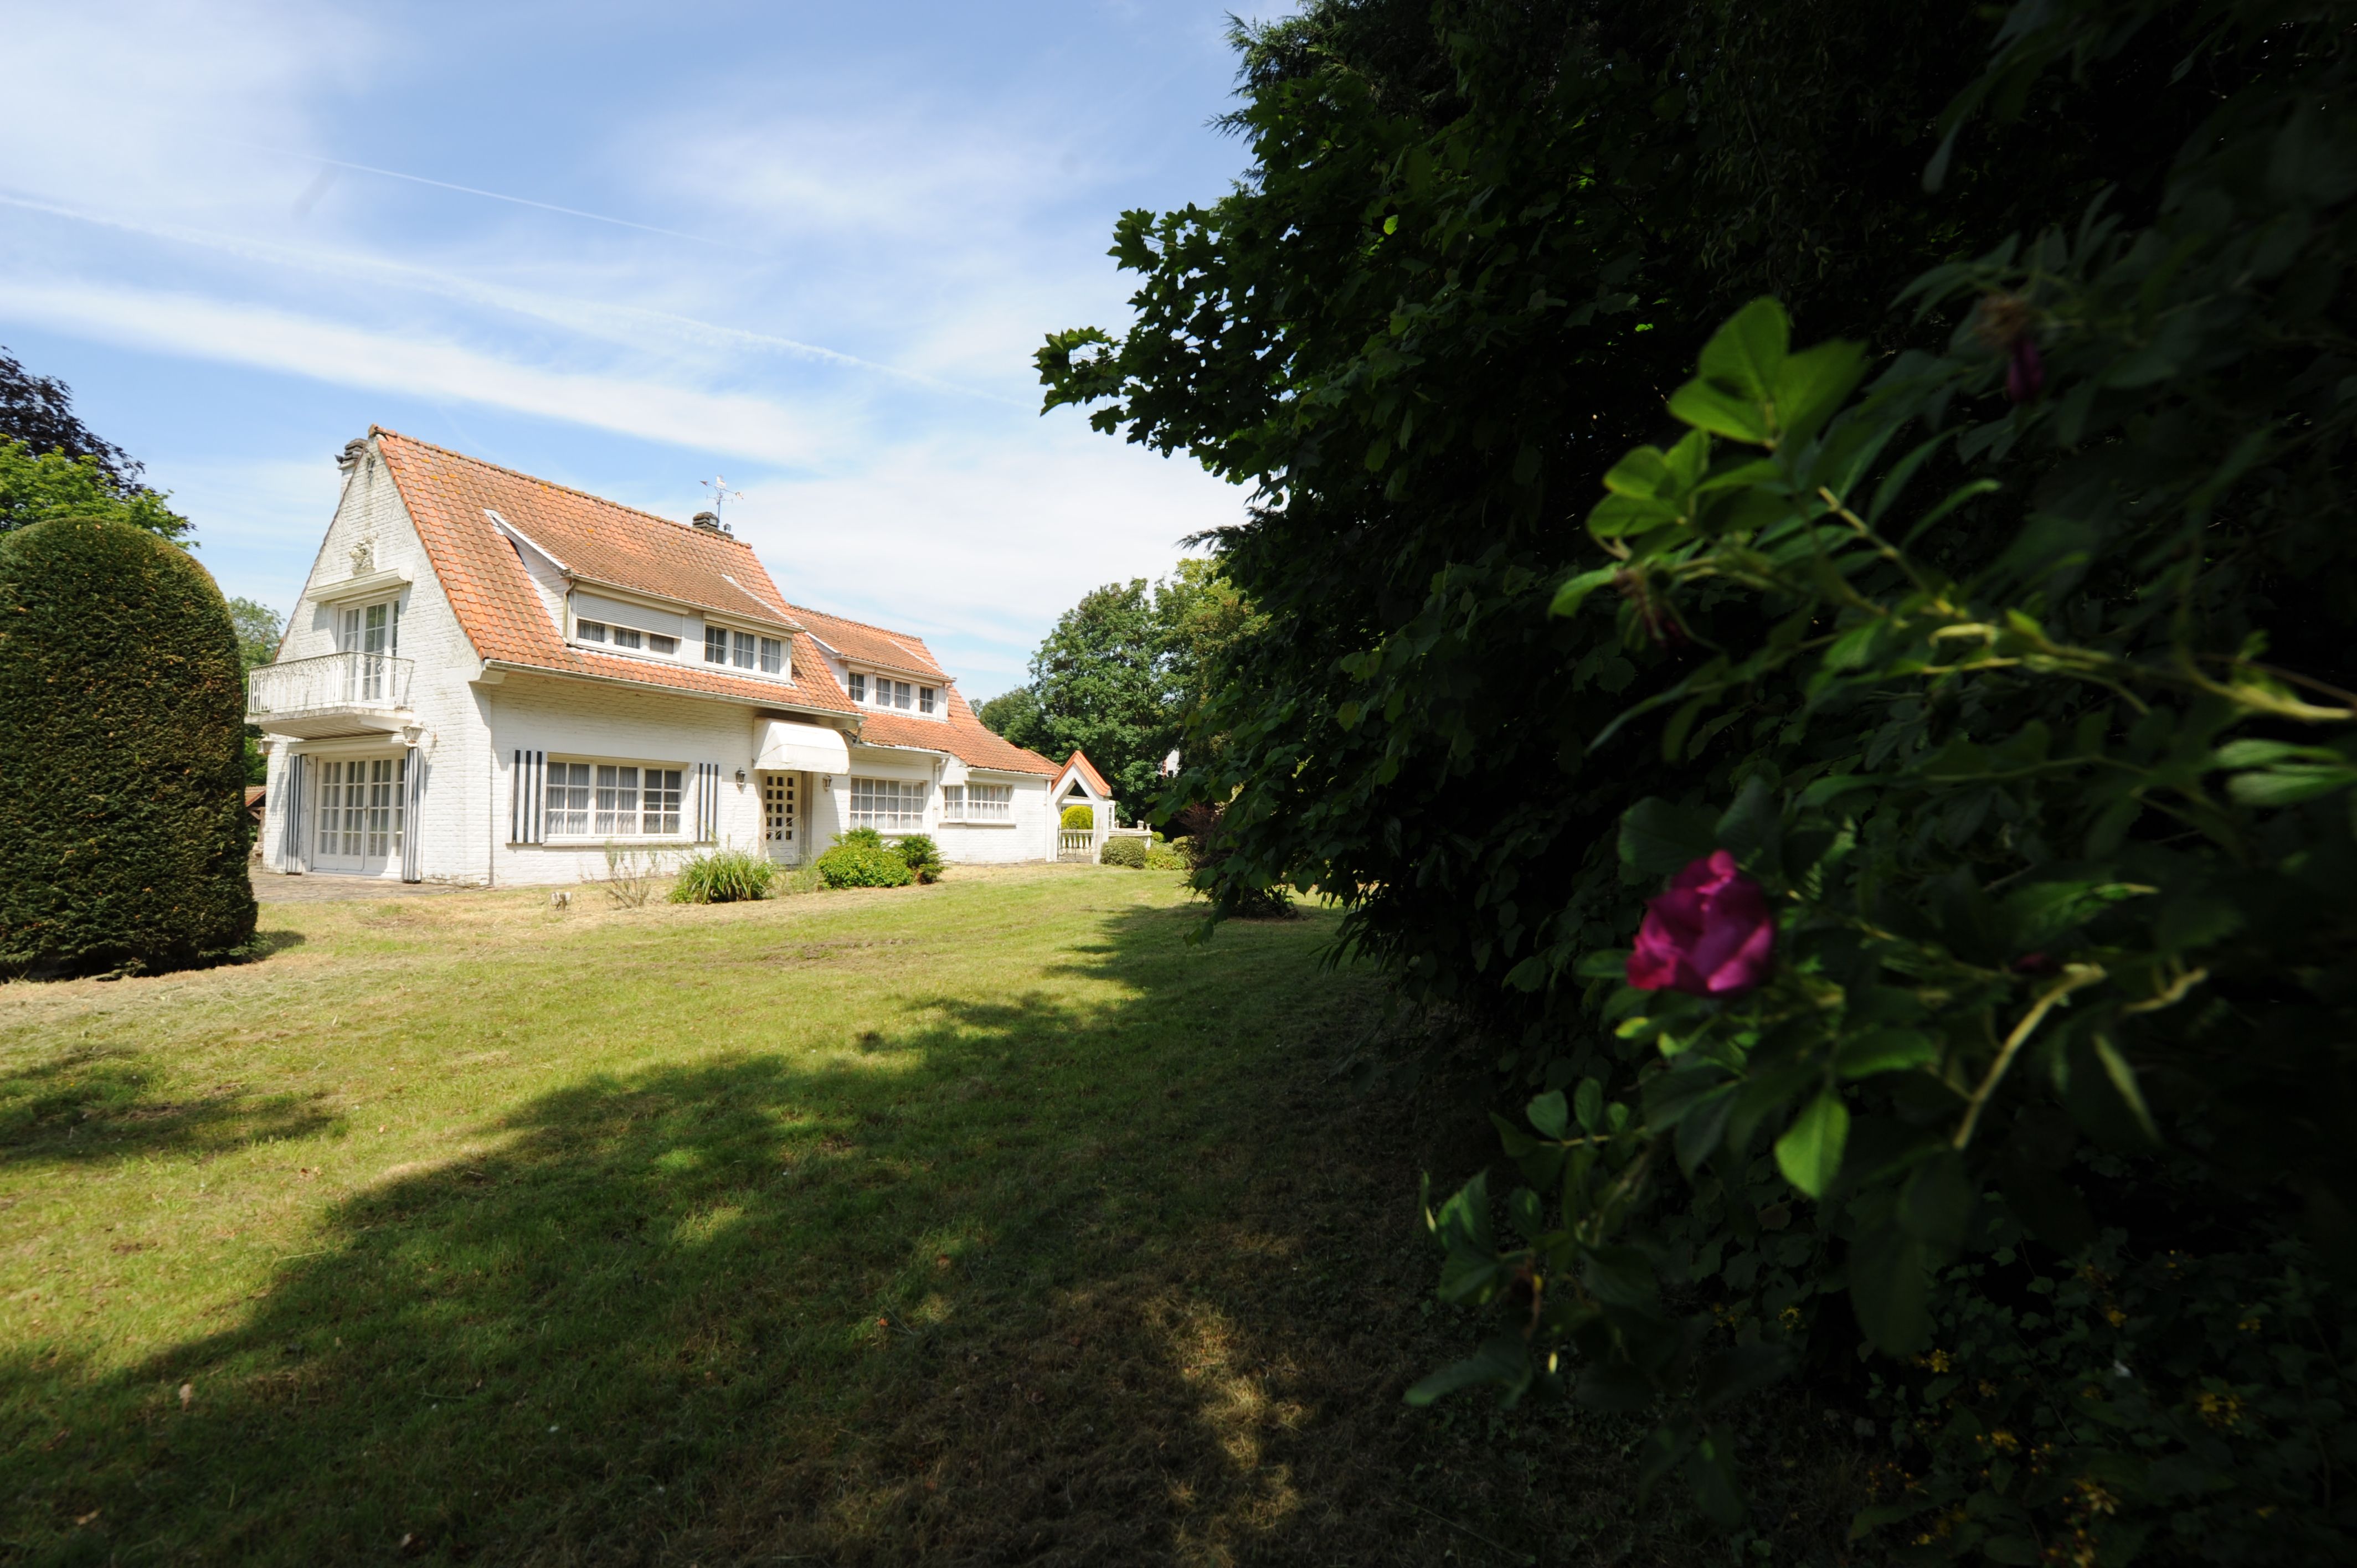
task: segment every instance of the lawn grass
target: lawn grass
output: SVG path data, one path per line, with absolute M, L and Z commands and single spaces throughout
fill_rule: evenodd
M 1379 1023 L 1374 980 L 1319 961 L 1330 918 L 1232 925 L 1200 947 L 1177 877 L 1092 866 L 960 871 L 942 886 L 725 906 L 554 909 L 528 891 L 264 908 L 278 950 L 254 965 L 167 977 L 0 987 L 0 1559 L 28 1562 L 966 1563 L 1472 1563 L 1722 1560 L 1677 1523 L 1638 1514 L 1629 1482 L 1639 1426 L 1495 1412 L 1485 1398 L 1412 1413 L 1400 1391 L 1463 1346 L 1464 1325 L 1435 1320 L 1414 1197 L 1418 1168 L 1486 1160 L 1487 1140 L 1445 1142 L 1405 1099 L 1354 1100 L 1335 1074 Z

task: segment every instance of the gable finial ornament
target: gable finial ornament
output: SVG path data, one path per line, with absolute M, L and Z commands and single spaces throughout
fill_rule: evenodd
M 374 570 L 373 546 L 372 542 L 364 540 L 353 546 L 350 553 L 352 576 L 367 575 Z

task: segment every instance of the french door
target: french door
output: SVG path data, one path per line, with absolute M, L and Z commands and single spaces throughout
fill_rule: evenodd
M 760 776 L 765 852 L 774 862 L 795 865 L 801 859 L 799 809 L 799 774 L 791 772 L 764 772 Z
M 342 610 L 339 630 L 339 644 L 340 651 L 362 654 L 362 658 L 350 661 L 347 678 L 352 688 L 347 694 L 347 701 L 380 701 L 385 695 L 388 659 L 398 655 L 398 602 L 386 602 Z
M 399 862 L 402 849 L 406 759 L 403 755 L 357 759 L 320 759 L 315 763 L 317 832 L 314 865 L 318 870 L 379 875 Z

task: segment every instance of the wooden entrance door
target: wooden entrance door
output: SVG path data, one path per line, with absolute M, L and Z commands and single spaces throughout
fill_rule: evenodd
M 773 861 L 788 865 L 801 863 L 799 790 L 801 775 L 790 772 L 767 772 L 760 775 L 765 850 Z

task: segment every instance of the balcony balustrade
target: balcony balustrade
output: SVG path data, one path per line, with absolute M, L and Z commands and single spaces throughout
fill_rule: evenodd
M 350 650 L 258 667 L 248 675 L 247 722 L 269 733 L 305 737 L 376 730 L 396 731 L 414 723 L 409 702 L 413 660 L 381 654 Z

